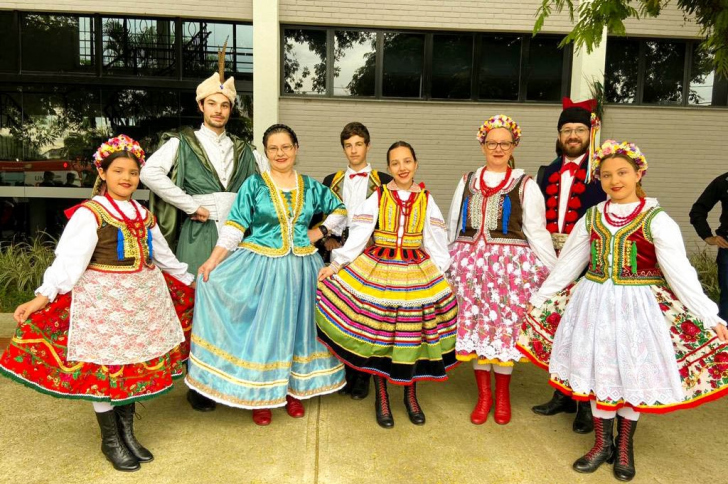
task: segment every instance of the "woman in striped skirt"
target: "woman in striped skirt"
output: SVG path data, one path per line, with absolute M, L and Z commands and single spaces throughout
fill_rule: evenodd
M 344 363 L 357 370 L 373 374 L 376 388 L 376 418 L 381 427 L 390 428 L 394 425 L 386 385 L 387 381 L 405 387 L 404 401 L 411 422 L 417 425 L 425 424 L 425 416 L 416 397 L 416 382 L 424 380 L 444 381 L 447 377 L 446 372 L 456 365 L 455 351 L 457 304 L 451 288 L 443 275 L 450 264 L 445 224 L 441 213 L 428 191 L 413 182 L 418 164 L 414 150 L 408 143 L 399 140 L 390 147 L 387 154 L 388 168 L 394 179 L 356 209 L 346 244 L 332 252 L 332 264 L 320 271 L 316 317 L 319 339 Z M 374 245 L 366 247 L 373 235 Z

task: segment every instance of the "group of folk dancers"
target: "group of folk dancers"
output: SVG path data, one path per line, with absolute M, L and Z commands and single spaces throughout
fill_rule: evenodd
M 488 119 L 476 133 L 486 164 L 460 179 L 446 218 L 424 185 L 415 181 L 419 163 L 413 146 L 400 140 L 387 149 L 387 174 L 372 170 L 366 158 L 372 141 L 364 124 L 349 123 L 340 140 L 349 165 L 321 183 L 294 170 L 299 144 L 295 131 L 284 125 L 272 125 L 262 137 L 266 158 L 224 130 L 236 97 L 234 82 L 217 72 L 198 86 L 196 98 L 204 119 L 200 129 L 169 133 L 147 164 L 139 143 L 121 134 L 100 146 L 93 159 L 99 175 L 93 198 L 67 211 L 69 221 L 35 298 L 16 309 L 17 332 L 0 359 L 1 373 L 46 394 L 92 401 L 102 433 L 102 452 L 117 470 L 134 471 L 154 456 L 136 440 L 133 429 L 135 402 L 165 393 L 187 365 L 188 400 L 195 410 L 212 411 L 217 403 L 251 410 L 256 425 L 271 424 L 271 408 L 282 407 L 294 418 L 306 414 L 301 400 L 338 391 L 365 399 L 373 374 L 377 423 L 386 429 L 394 426 L 387 383 L 403 387 L 405 406 L 412 424 L 421 425 L 427 420 L 417 397 L 417 381 L 442 381 L 459 362 L 472 361 L 479 396 L 469 419 L 483 425 L 493 407 L 496 424 L 507 424 L 511 418 L 509 387 L 514 364 L 527 358 L 549 371 L 556 392 L 551 402 L 533 408 L 538 413 L 576 412 L 575 432 L 595 432 L 595 446 L 572 465 L 579 472 L 592 472 L 605 462 L 614 463 L 614 475 L 623 481 L 634 478 L 633 437 L 640 413 L 663 413 L 716 399 L 728 392 L 728 332 L 715 304 L 704 295 L 695 270 L 689 265 L 678 226 L 640 186 L 648 163 L 636 145 L 608 140 L 590 157 L 597 121 L 592 103 L 566 103 L 557 124 L 559 156 L 534 180 L 515 166 L 513 154 L 522 137 L 516 121 L 501 114 Z M 149 211 L 131 198 L 141 180 L 154 192 Z

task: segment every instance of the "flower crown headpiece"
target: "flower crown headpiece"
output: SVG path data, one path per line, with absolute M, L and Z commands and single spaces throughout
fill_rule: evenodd
M 124 151 L 128 152 L 134 155 L 142 167 L 145 162 L 145 153 L 137 141 L 134 140 L 126 135 L 122 134 L 115 137 L 111 138 L 100 146 L 94 155 L 94 163 L 97 168 L 101 168 L 102 161 L 112 154 L 117 152 Z
M 597 151 L 592 164 L 593 178 L 600 179 L 600 166 L 604 159 L 617 155 L 625 156 L 634 162 L 639 172 L 646 173 L 648 165 L 645 157 L 639 148 L 634 144 L 630 142 L 624 142 L 620 143 L 614 140 L 610 139 L 605 141 Z
M 514 145 L 518 145 L 522 134 L 521 129 L 517 123 L 511 118 L 505 115 L 495 115 L 484 122 L 478 131 L 477 138 L 480 143 L 484 143 L 487 135 L 492 130 L 498 128 L 504 128 L 509 130 L 513 137 Z

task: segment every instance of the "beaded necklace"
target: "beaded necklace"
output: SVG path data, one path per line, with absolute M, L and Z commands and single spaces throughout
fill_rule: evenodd
M 145 234 L 145 230 L 141 213 L 134 202 L 130 202 L 135 211 L 135 217 L 133 220 L 128 218 L 113 199 L 108 192 L 104 195 L 113 208 L 118 212 L 132 236 L 138 239 L 142 239 Z
M 636 208 L 631 213 L 626 216 L 621 216 L 614 214 L 609 214 L 609 209 L 611 205 L 611 199 L 606 202 L 604 209 L 604 215 L 607 222 L 611 225 L 615 227 L 622 227 L 628 224 L 638 216 L 641 212 L 644 207 L 646 202 L 646 198 L 640 198 L 640 202 Z
M 480 190 L 482 194 L 485 198 L 488 198 L 499 192 L 506 184 L 509 181 L 512 171 L 511 167 L 509 166 L 506 171 L 503 180 L 495 187 L 488 187 L 485 182 L 484 176 L 487 169 L 486 165 L 481 172 L 479 182 L 480 180 Z

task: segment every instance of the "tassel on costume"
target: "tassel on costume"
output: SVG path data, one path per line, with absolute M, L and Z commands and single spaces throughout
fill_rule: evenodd
M 637 275 L 637 247 L 636 245 L 633 241 L 630 248 L 630 261 L 631 271 L 633 275 Z
M 508 226 L 509 220 L 511 213 L 511 201 L 509 196 L 505 195 L 503 202 L 502 213 L 502 233 L 507 236 L 508 230 Z
M 466 197 L 464 202 L 463 205 L 462 216 L 461 214 L 462 226 L 461 231 L 463 234 L 466 232 L 467 220 L 468 209 L 470 198 L 471 197 Z
M 147 243 L 148 247 L 149 257 L 151 260 L 153 257 L 153 240 L 152 233 L 151 229 L 147 229 Z
M 124 237 L 123 233 L 121 229 L 117 229 L 117 256 L 118 260 L 124 260 L 125 256 L 124 247 Z

